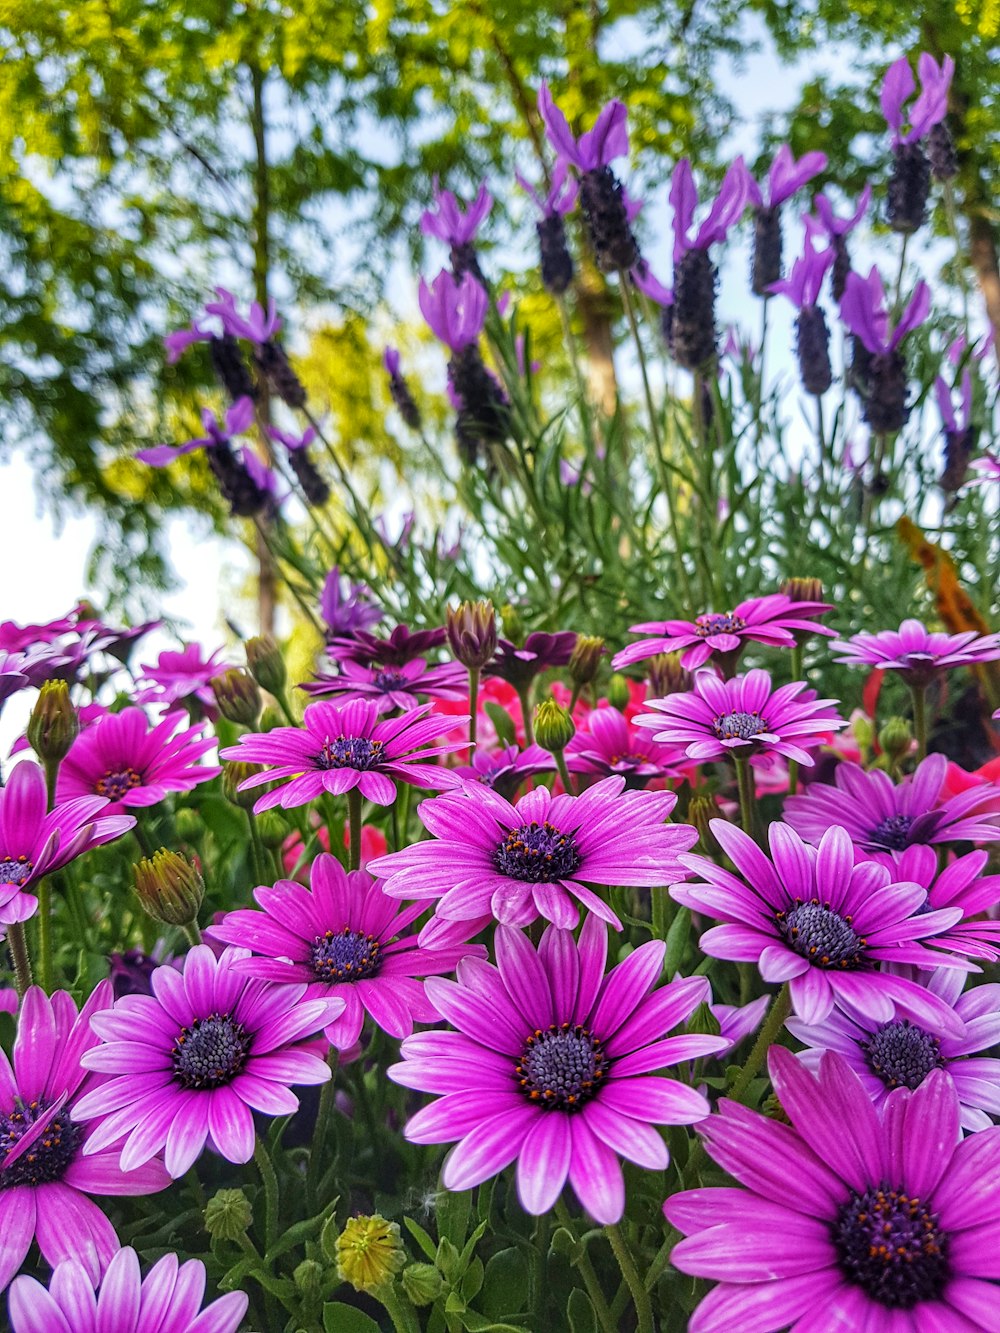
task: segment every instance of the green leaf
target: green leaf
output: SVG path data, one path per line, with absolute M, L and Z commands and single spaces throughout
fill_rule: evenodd
M 418 1244 L 427 1258 L 432 1262 L 436 1260 L 437 1249 L 429 1234 L 416 1221 L 405 1215 L 403 1219 L 404 1224 Z
M 467 1302 L 473 1300 L 482 1287 L 484 1278 L 484 1266 L 482 1260 L 476 1256 L 472 1260 L 462 1277 L 460 1283 L 460 1288 L 463 1299 Z
M 340 1302 L 328 1302 L 323 1307 L 323 1322 L 326 1333 L 381 1333 L 378 1323 L 363 1311 Z
M 499 738 L 505 746 L 515 745 L 516 741 L 516 734 L 513 720 L 508 712 L 500 705 L 492 701 L 487 701 L 483 706 L 493 725 Z
M 442 1238 L 447 1238 L 458 1250 L 462 1249 L 466 1239 L 471 1206 L 471 1191 L 454 1192 L 444 1191 L 438 1195 L 437 1206 L 438 1231 Z
M 492 1256 L 486 1266 L 482 1291 L 481 1304 L 486 1315 L 495 1318 L 506 1316 L 521 1308 L 525 1300 L 525 1259 L 516 1247 L 511 1247 L 503 1250 Z
M 691 923 L 691 913 L 687 907 L 681 906 L 667 932 L 664 974 L 668 982 L 679 969 L 688 945 Z
M 571 1292 L 567 1306 L 567 1317 L 571 1333 L 599 1333 L 595 1311 L 588 1295 L 581 1288 L 574 1288 Z
M 486 1318 L 474 1311 L 468 1310 L 462 1316 L 463 1327 L 470 1333 L 524 1333 L 524 1329 L 505 1323 L 498 1323 Z

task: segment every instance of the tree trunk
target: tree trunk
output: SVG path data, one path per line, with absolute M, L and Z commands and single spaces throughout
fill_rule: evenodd
M 986 312 L 991 326 L 994 351 L 1000 366 L 1000 258 L 998 254 L 997 231 L 982 208 L 970 212 L 970 204 L 966 199 L 965 210 L 969 218 L 970 236 L 969 245 L 970 257 L 984 300 Z
M 269 235 L 270 187 L 267 151 L 263 72 L 255 62 L 250 67 L 252 90 L 251 122 L 255 147 L 253 229 L 253 273 L 256 299 L 266 311 L 269 294 Z M 256 540 L 258 567 L 258 610 L 259 634 L 273 635 L 277 600 L 277 572 L 274 560 L 263 533 L 259 531 Z M 269 463 L 273 463 L 273 454 L 265 429 L 270 423 L 270 395 L 266 381 L 262 376 L 256 414 L 263 427 L 260 433 L 263 447 Z M 271 520 L 263 514 L 259 522 L 265 531 Z

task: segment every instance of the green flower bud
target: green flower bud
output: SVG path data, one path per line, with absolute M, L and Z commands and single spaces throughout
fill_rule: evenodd
M 213 1240 L 236 1242 L 246 1233 L 251 1224 L 253 1216 L 252 1208 L 242 1189 L 220 1189 L 208 1202 L 204 1211 L 205 1228 Z
M 266 733 L 276 728 L 288 725 L 287 719 L 281 713 L 278 709 L 269 706 L 265 708 L 263 713 L 260 718 L 257 729 L 259 732 Z
M 286 819 L 274 810 L 268 810 L 256 817 L 257 827 L 265 847 L 272 850 L 280 848 L 291 831 L 291 827 Z M 260 796 L 260 789 L 255 789 L 255 794 Z
M 720 1023 L 711 1010 L 708 1004 L 703 1002 L 699 1005 L 685 1025 L 685 1033 L 697 1035 L 719 1036 L 721 1032 Z
M 568 664 L 568 673 L 575 685 L 582 686 L 590 683 L 596 677 L 605 649 L 605 642 L 602 637 L 579 635 Z
M 338 1275 L 358 1291 L 373 1293 L 391 1282 L 406 1262 L 406 1254 L 401 1242 L 399 1224 L 387 1220 L 379 1214 L 368 1216 L 359 1216 L 348 1219 L 334 1246 Z
M 68 683 L 60 679 L 43 682 L 27 726 L 27 736 L 30 744 L 43 763 L 58 763 L 65 757 L 79 733 L 79 717 L 71 700 Z
M 498 639 L 495 612 L 491 601 L 472 602 L 467 600 L 455 608 L 447 607 L 447 634 L 450 647 L 455 659 L 469 670 L 479 670 L 490 661 L 496 652 Z
M 219 710 L 223 717 L 232 722 L 247 727 L 254 727 L 261 710 L 261 697 L 257 684 L 250 674 L 239 668 L 232 668 L 212 679 L 210 683 Z
M 910 722 L 902 717 L 894 716 L 887 719 L 878 734 L 878 746 L 894 765 L 910 752 L 914 738 Z
M 297 1289 L 306 1297 L 318 1297 L 322 1287 L 325 1271 L 324 1266 L 314 1260 L 306 1259 L 297 1265 L 293 1272 L 293 1281 Z
M 687 819 L 699 832 L 699 848 L 703 854 L 714 856 L 718 850 L 718 844 L 710 827 L 710 821 L 721 814 L 713 796 L 696 793 L 690 798 Z
M 273 694 L 280 694 L 284 689 L 287 678 L 285 663 L 277 645 L 271 636 L 264 635 L 249 639 L 246 643 L 245 648 L 248 668 L 255 681 L 264 689 Z
M 778 590 L 793 602 L 824 601 L 824 592 L 822 582 L 816 578 L 808 578 L 794 577 L 785 579 Z
M 647 664 L 647 698 L 660 698 L 675 693 L 689 692 L 693 687 L 693 675 L 681 666 L 679 653 L 656 654 Z
M 442 1293 L 444 1285 L 442 1277 L 435 1265 L 427 1263 L 412 1263 L 402 1270 L 401 1281 L 404 1292 L 413 1305 L 420 1307 L 432 1304 Z
M 619 673 L 615 673 L 611 678 L 605 695 L 610 705 L 620 711 L 624 710 L 630 702 L 631 695 L 628 678 Z
M 153 919 L 166 925 L 181 926 L 190 924 L 196 920 L 204 895 L 204 882 L 198 869 L 181 854 L 161 848 L 151 858 L 142 860 L 133 866 L 135 891 L 146 913 Z
M 250 810 L 261 794 L 269 789 L 267 783 L 241 792 L 238 787 L 243 781 L 264 771 L 263 765 L 240 761 L 223 761 L 222 782 L 223 794 L 230 803 L 245 810 Z
M 519 609 L 512 604 L 508 603 L 501 608 L 501 618 L 504 634 L 507 639 L 519 646 L 523 645 L 526 635 L 522 617 Z
M 569 712 L 553 699 L 548 699 L 537 705 L 534 715 L 534 730 L 537 743 L 550 752 L 556 754 L 562 752 L 575 734 L 576 729 Z
M 182 807 L 175 813 L 175 822 L 177 833 L 182 842 L 196 842 L 206 830 L 201 816 L 196 809 Z
M 862 752 L 870 751 L 875 739 L 875 730 L 873 721 L 859 711 L 852 715 L 850 729 Z

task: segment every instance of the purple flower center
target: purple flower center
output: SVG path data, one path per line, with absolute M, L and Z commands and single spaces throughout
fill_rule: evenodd
M 18 1186 L 36 1186 L 60 1181 L 77 1154 L 84 1130 L 71 1122 L 68 1111 L 63 1109 L 45 1128 L 31 1145 L 10 1167 L 0 1170 L 0 1191 Z M 17 1105 L 9 1115 L 0 1115 L 0 1162 L 4 1159 L 48 1108 L 36 1100 Z
M 834 1243 L 842 1271 L 874 1301 L 890 1309 L 911 1309 L 920 1302 L 939 1299 L 951 1275 L 947 1257 L 947 1236 L 939 1230 L 938 1217 L 919 1200 L 899 1190 L 882 1187 L 855 1194 L 842 1206 L 833 1230 Z
M 34 864 L 24 856 L 10 857 L 5 855 L 0 857 L 0 883 L 5 884 L 25 885 L 30 879 L 34 869 Z
M 116 771 L 106 770 L 102 778 L 98 779 L 95 785 L 97 794 L 112 801 L 118 801 L 124 798 L 131 790 L 140 785 L 142 780 L 138 772 L 131 767 L 127 767 Z
M 558 881 L 575 873 L 582 860 L 577 848 L 575 834 L 562 832 L 546 821 L 540 824 L 533 821 L 511 831 L 495 850 L 493 857 L 495 867 L 500 873 L 519 880 L 533 883 Z
M 927 1075 L 937 1068 L 944 1068 L 946 1063 L 941 1054 L 939 1038 L 904 1019 L 883 1024 L 868 1040 L 860 1043 L 869 1067 L 890 1090 L 900 1086 L 915 1090 Z
M 564 1023 L 535 1031 L 527 1040 L 522 1054 L 515 1067 L 520 1089 L 529 1100 L 547 1109 L 574 1111 L 582 1106 L 594 1096 L 611 1063 L 601 1048 L 603 1044 L 584 1027 Z
M 722 740 L 737 740 L 750 741 L 769 730 L 766 720 L 758 713 L 737 711 L 715 716 L 712 725 L 716 738 Z
M 609 763 L 610 767 L 635 768 L 650 763 L 649 756 L 635 753 L 624 753 L 611 756 Z
M 197 1019 L 188 1027 L 182 1028 L 171 1051 L 175 1079 L 188 1089 L 209 1090 L 229 1084 L 243 1070 L 251 1045 L 251 1036 L 242 1024 L 227 1014 L 214 1013 L 205 1018 Z
M 310 948 L 310 959 L 317 980 L 330 983 L 339 982 L 352 982 L 377 975 L 381 965 L 381 942 L 375 937 L 345 927 L 337 933 L 329 930 L 322 935 L 317 936 Z
M 885 818 L 868 834 L 868 841 L 878 847 L 890 850 L 904 850 L 910 843 L 909 833 L 914 821 L 913 815 L 896 814 Z
M 746 628 L 746 621 L 734 614 L 730 613 L 725 615 L 708 614 L 697 617 L 695 621 L 695 634 L 703 638 L 718 634 L 736 634 Z
M 406 687 L 409 683 L 406 677 L 401 672 L 389 669 L 384 669 L 377 672 L 373 682 L 377 688 L 386 693 Z
M 320 769 L 351 768 L 360 771 L 366 771 L 379 766 L 384 756 L 384 742 L 361 737 L 351 738 L 340 736 L 331 741 L 328 737 L 315 761 Z
M 816 966 L 826 969 L 851 970 L 860 967 L 864 960 L 864 947 L 867 942 L 854 931 L 850 916 L 845 917 L 814 899 L 807 903 L 800 903 L 786 913 L 781 911 L 777 915 L 778 930 L 793 950 Z

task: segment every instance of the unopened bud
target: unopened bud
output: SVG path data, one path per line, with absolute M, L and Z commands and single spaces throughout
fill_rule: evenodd
M 442 1277 L 435 1265 L 427 1263 L 413 1263 L 404 1268 L 401 1275 L 401 1284 L 406 1295 L 413 1305 L 420 1307 L 430 1305 L 440 1296 L 444 1285 Z
M 647 665 L 647 698 L 659 698 L 675 693 L 684 693 L 693 689 L 693 675 L 680 665 L 680 653 L 657 654 L 650 659 Z
M 875 729 L 873 721 L 858 709 L 851 715 L 850 724 L 850 729 L 859 747 L 862 752 L 871 751 L 875 738 Z
M 321 1290 L 325 1272 L 323 1265 L 312 1259 L 305 1259 L 297 1265 L 293 1272 L 293 1281 L 297 1290 L 307 1297 L 317 1297 Z
M 204 882 L 198 869 L 181 854 L 162 848 L 150 858 L 142 860 L 133 866 L 135 891 L 146 913 L 153 919 L 166 925 L 181 926 L 190 924 L 196 920 L 204 895 Z
M 895 764 L 910 752 L 913 741 L 913 733 L 909 720 L 896 716 L 887 719 L 878 734 L 878 744 L 883 753 Z
M 251 809 L 261 794 L 268 789 L 267 784 L 241 791 L 240 784 L 252 777 L 265 771 L 263 765 L 254 763 L 239 761 L 224 761 L 222 775 L 222 790 L 225 797 L 231 804 L 247 810 Z
M 611 678 L 606 691 L 606 697 L 610 705 L 620 711 L 624 710 L 630 702 L 631 694 L 628 678 L 619 673 L 615 673 Z
M 689 1034 L 716 1036 L 721 1035 L 721 1027 L 719 1021 L 707 1003 L 703 1002 L 698 1006 L 685 1025 L 685 1032 Z
M 501 607 L 500 613 L 504 636 L 517 646 L 523 645 L 526 635 L 522 616 L 519 609 L 512 604 L 508 603 Z
M 210 683 L 219 710 L 223 717 L 232 722 L 247 727 L 254 727 L 261 710 L 261 696 L 256 682 L 249 673 L 239 668 L 232 668 L 212 679 Z
M 213 1240 L 237 1242 L 245 1235 L 251 1224 L 253 1216 L 252 1208 L 242 1189 L 220 1189 L 208 1202 L 204 1211 L 205 1228 Z
M 568 711 L 553 699 L 546 699 L 536 707 L 534 715 L 534 731 L 537 744 L 554 754 L 561 753 L 575 734 L 576 728 Z
M 265 847 L 272 850 L 280 847 L 290 832 L 290 824 L 276 810 L 267 810 L 256 818 L 257 827 L 260 834 L 261 840 Z M 255 789 L 255 794 L 259 796 L 261 789 Z
M 264 709 L 257 725 L 257 730 L 262 733 L 266 733 L 276 728 L 288 725 L 287 719 L 281 713 L 278 709 L 269 706 Z
M 188 807 L 182 807 L 175 811 L 174 819 L 178 838 L 183 842 L 195 842 L 205 833 L 205 825 L 202 817 L 198 810 Z
M 714 798 L 710 795 L 694 793 L 690 799 L 687 816 L 688 821 L 699 831 L 699 849 L 703 854 L 714 856 L 719 850 L 718 845 L 710 826 L 710 820 L 720 817 L 720 810 Z
M 823 585 L 819 579 L 804 577 L 792 577 L 784 580 L 781 585 L 779 591 L 795 603 L 818 601 L 823 601 L 824 595 Z
M 286 684 L 287 674 L 283 657 L 274 639 L 267 635 L 250 638 L 246 643 L 245 648 L 248 668 L 255 681 L 265 690 L 276 695 L 282 692 Z
M 453 654 L 457 661 L 470 670 L 479 670 L 490 661 L 496 652 L 498 638 L 495 612 L 491 601 L 465 601 L 456 608 L 447 607 L 447 636 Z
M 579 635 L 568 664 L 568 674 L 576 686 L 588 685 L 596 676 L 605 650 L 605 642 L 602 637 Z
M 390 1283 L 406 1262 L 406 1255 L 401 1242 L 399 1225 L 376 1214 L 349 1218 L 334 1244 L 335 1257 L 339 1276 L 359 1291 L 373 1293 Z
M 43 763 L 58 763 L 65 757 L 79 733 L 79 717 L 70 697 L 68 683 L 62 680 L 53 680 L 43 683 L 27 725 L 27 736 L 30 744 Z

